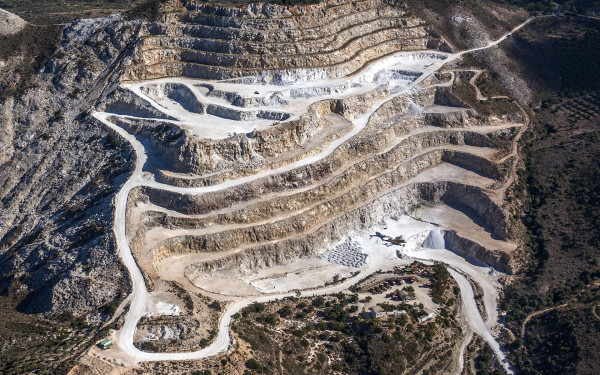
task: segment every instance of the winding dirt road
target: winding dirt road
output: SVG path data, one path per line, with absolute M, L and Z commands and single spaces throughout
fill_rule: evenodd
M 126 237 L 126 207 L 129 194 L 132 189 L 139 186 L 149 186 L 164 190 L 187 194 L 196 194 L 217 191 L 248 182 L 267 176 L 283 172 L 315 162 L 331 154 L 338 146 L 363 130 L 372 114 L 383 104 L 397 96 L 411 91 L 425 79 L 449 62 L 457 59 L 465 54 L 496 46 L 512 34 L 530 22 L 532 18 L 519 25 L 499 39 L 484 46 L 454 54 L 447 54 L 445 59 L 435 63 L 425 70 L 422 75 L 401 91 L 393 94 L 378 103 L 367 113 L 354 121 L 354 129 L 333 143 L 321 153 L 283 167 L 228 181 L 217 185 L 195 188 L 177 187 L 156 182 L 143 168 L 147 159 L 146 151 L 140 142 L 131 134 L 109 121 L 111 114 L 96 112 L 93 116 L 126 139 L 133 146 L 137 158 L 134 171 L 116 196 L 115 206 L 114 231 L 120 255 L 131 276 L 132 284 L 132 296 L 130 308 L 122 329 L 117 332 L 116 343 L 130 358 L 134 362 L 147 361 L 192 360 L 213 356 L 228 350 L 232 342 L 229 331 L 232 316 L 246 306 L 254 302 L 264 302 L 293 295 L 293 293 L 260 296 L 238 301 L 228 306 L 219 323 L 217 336 L 214 342 L 202 350 L 191 352 L 169 353 L 150 353 L 141 351 L 133 345 L 135 332 L 138 321 L 146 311 L 149 296 L 142 273 L 135 260 Z M 471 286 L 464 276 L 453 270 L 452 273 L 459 284 L 465 305 L 466 314 L 475 331 L 483 335 L 487 341 L 493 344 L 494 349 L 509 372 L 508 366 L 498 344 L 491 335 L 487 326 L 476 307 Z M 340 284 L 313 291 L 302 292 L 303 296 L 328 294 L 346 289 L 362 278 L 376 271 L 379 266 L 376 261 L 372 266 L 368 266 L 357 275 Z
M 538 311 L 532 312 L 534 313 L 529 314 L 523 322 L 521 328 L 521 337 L 524 338 L 525 336 L 525 332 L 526 326 L 529 322 L 532 319 L 536 317 L 544 314 L 551 311 L 565 307 L 569 304 L 565 303 L 561 305 L 548 308 Z

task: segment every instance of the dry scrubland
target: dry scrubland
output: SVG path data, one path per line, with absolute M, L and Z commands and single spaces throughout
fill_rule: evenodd
M 521 219 L 527 231 L 524 235 L 530 263 L 524 268 L 522 278 L 508 289 L 506 301 L 508 326 L 515 332 L 522 332 L 512 346 L 518 368 L 525 374 L 564 372 L 586 374 L 593 374 L 599 371 L 598 353 L 600 324 L 597 311 L 600 300 L 599 277 L 598 187 L 600 183 L 597 160 L 600 135 L 598 107 L 598 92 L 600 85 L 597 74 L 588 74 L 598 71 L 598 53 L 595 47 L 600 37 L 600 21 L 584 17 L 558 17 L 537 22 L 517 36 L 515 43 L 507 49 L 512 54 L 523 54 L 522 69 L 539 93 L 541 105 L 533 114 L 533 127 L 526 136 L 523 151 L 525 162 L 519 173 L 521 182 L 515 187 L 515 198 L 524 203 L 524 211 L 515 211 L 515 219 Z M 539 64 L 540 56 L 549 63 Z
M 106 17 L 118 12 L 126 11 L 144 2 L 140 0 L 96 1 L 77 0 L 69 1 L 48 1 L 40 0 L 36 1 L 24 0 L 0 0 L 0 8 L 6 10 L 19 16 L 28 22 L 37 25 L 43 25 L 64 24 L 81 19 L 91 18 Z

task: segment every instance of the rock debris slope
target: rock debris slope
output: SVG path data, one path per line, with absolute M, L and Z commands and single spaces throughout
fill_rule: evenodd
M 91 21 L 82 20 L 63 27 L 54 26 L 44 27 L 27 25 L 22 31 L 0 39 L 16 49 L 0 62 L 0 273 L 0 294 L 19 302 L 18 310 L 25 312 L 71 312 L 97 320 L 101 318 L 98 308 L 127 292 L 124 270 L 114 249 L 114 238 L 111 231 L 113 214 L 112 197 L 131 166 L 131 153 L 126 144 L 109 135 L 109 130 L 85 116 L 85 111 L 116 84 L 124 56 L 134 43 L 139 22 L 126 21 L 120 15 Z M 36 50 L 50 49 L 50 59 L 40 66 L 34 57 Z M 47 42 L 47 47 L 35 43 L 37 39 Z M 35 36 L 38 31 L 48 35 Z

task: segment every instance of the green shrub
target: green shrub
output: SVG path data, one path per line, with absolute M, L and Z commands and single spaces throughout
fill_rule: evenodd
M 253 358 L 251 358 L 245 362 L 245 366 L 249 369 L 254 370 L 259 370 L 261 369 L 261 365 Z
M 209 303 L 209 308 L 213 309 L 217 311 L 221 311 L 222 309 L 221 304 L 217 301 L 213 301 L 210 305 Z
M 100 312 L 107 315 L 112 316 L 116 311 L 119 305 L 119 301 L 115 300 L 113 300 L 100 307 Z

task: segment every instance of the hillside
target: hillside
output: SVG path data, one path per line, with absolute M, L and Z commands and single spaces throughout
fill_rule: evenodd
M 521 181 L 515 188 L 515 198 L 524 203 L 524 210 L 519 212 L 527 232 L 524 236 L 530 262 L 523 272 L 523 277 L 507 290 L 507 321 L 515 333 L 525 333 L 513 344 L 516 362 L 523 374 L 549 374 L 557 371 L 582 374 L 594 374 L 600 370 L 597 352 L 600 323 L 597 312 L 600 295 L 598 284 L 600 273 L 598 206 L 599 172 L 597 166 L 599 139 L 598 91 L 600 86 L 597 75 L 588 73 L 598 71 L 598 53 L 592 46 L 597 45 L 600 24 L 598 20 L 577 16 L 570 16 L 540 21 L 518 35 L 508 50 L 510 55 L 519 56 L 521 69 L 537 91 L 541 105 L 534 111 L 534 124 L 523 147 L 524 164 L 519 173 Z

